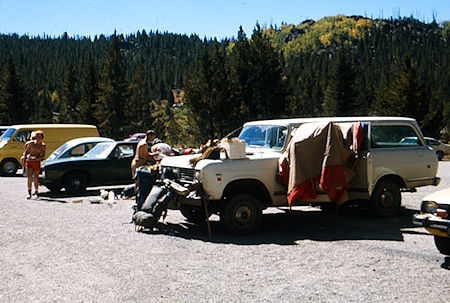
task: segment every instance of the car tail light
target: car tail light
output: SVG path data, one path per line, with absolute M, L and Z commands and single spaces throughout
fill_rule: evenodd
M 437 209 L 436 211 L 436 215 L 439 217 L 444 218 L 444 219 L 448 217 L 448 213 L 447 212 L 445 209 Z

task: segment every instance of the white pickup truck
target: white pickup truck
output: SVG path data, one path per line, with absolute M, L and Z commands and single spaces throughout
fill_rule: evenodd
M 167 157 L 161 161 L 162 170 L 165 175 L 190 188 L 191 192 L 187 197 L 178 197 L 174 207 L 179 209 L 188 220 L 197 221 L 205 218 L 204 202 L 207 204 L 209 214 L 218 214 L 225 227 L 232 233 L 241 234 L 256 231 L 262 221 L 262 211 L 269 207 L 289 206 L 286 198 L 287 188 L 278 181 L 276 176 L 279 158 L 288 145 L 293 130 L 303 123 L 333 123 L 360 122 L 362 126 L 362 142 L 359 157 L 360 161 L 356 175 L 349 183 L 348 196 L 351 201 L 368 201 L 371 209 L 376 215 L 384 217 L 395 215 L 401 208 L 401 191 L 414 191 L 417 186 L 438 185 L 440 180 L 437 176 L 438 160 L 434 151 L 425 143 L 423 135 L 416 121 L 410 118 L 390 117 L 334 117 L 332 118 L 304 118 L 256 121 L 245 123 L 238 134 L 233 135 L 246 142 L 246 156 L 241 159 L 231 159 L 216 154 L 209 158 L 203 159 L 192 165 L 189 160 L 199 155 Z M 316 198 L 310 201 L 298 201 L 293 205 L 326 205 L 332 203 L 326 193 L 319 193 Z M 416 143 L 401 143 L 404 137 L 418 137 Z

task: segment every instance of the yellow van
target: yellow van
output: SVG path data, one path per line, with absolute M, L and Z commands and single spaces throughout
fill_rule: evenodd
M 21 125 L 11 125 L 0 137 L 0 174 L 8 176 L 16 174 L 17 171 L 21 164 L 20 158 L 22 157 L 24 148 L 25 142 L 29 140 L 32 131 L 42 130 L 44 134 L 44 141 L 46 145 L 46 155 L 50 155 L 55 150 L 64 143 L 72 139 L 83 137 L 98 137 L 99 133 L 96 126 L 83 124 L 25 124 Z

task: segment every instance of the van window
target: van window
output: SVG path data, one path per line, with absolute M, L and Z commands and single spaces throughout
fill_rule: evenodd
M 30 140 L 32 130 L 22 130 L 17 133 L 18 134 L 14 137 L 13 141 L 18 142 L 28 142 L 26 141 Z
M 400 147 L 423 146 L 418 137 L 416 133 L 412 127 L 405 125 L 372 125 L 371 130 L 371 148 L 385 148 Z

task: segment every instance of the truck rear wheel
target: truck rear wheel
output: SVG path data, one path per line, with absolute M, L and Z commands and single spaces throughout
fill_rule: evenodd
M 376 216 L 381 217 L 391 217 L 396 215 L 400 211 L 401 205 L 401 195 L 400 190 L 398 184 L 394 181 L 390 180 L 386 180 L 380 182 L 376 185 L 371 197 L 370 209 Z
M 220 214 L 221 221 L 230 232 L 234 234 L 248 234 L 256 231 L 262 222 L 262 209 L 258 199 L 254 195 L 248 194 L 235 194 L 226 204 L 223 210 Z

